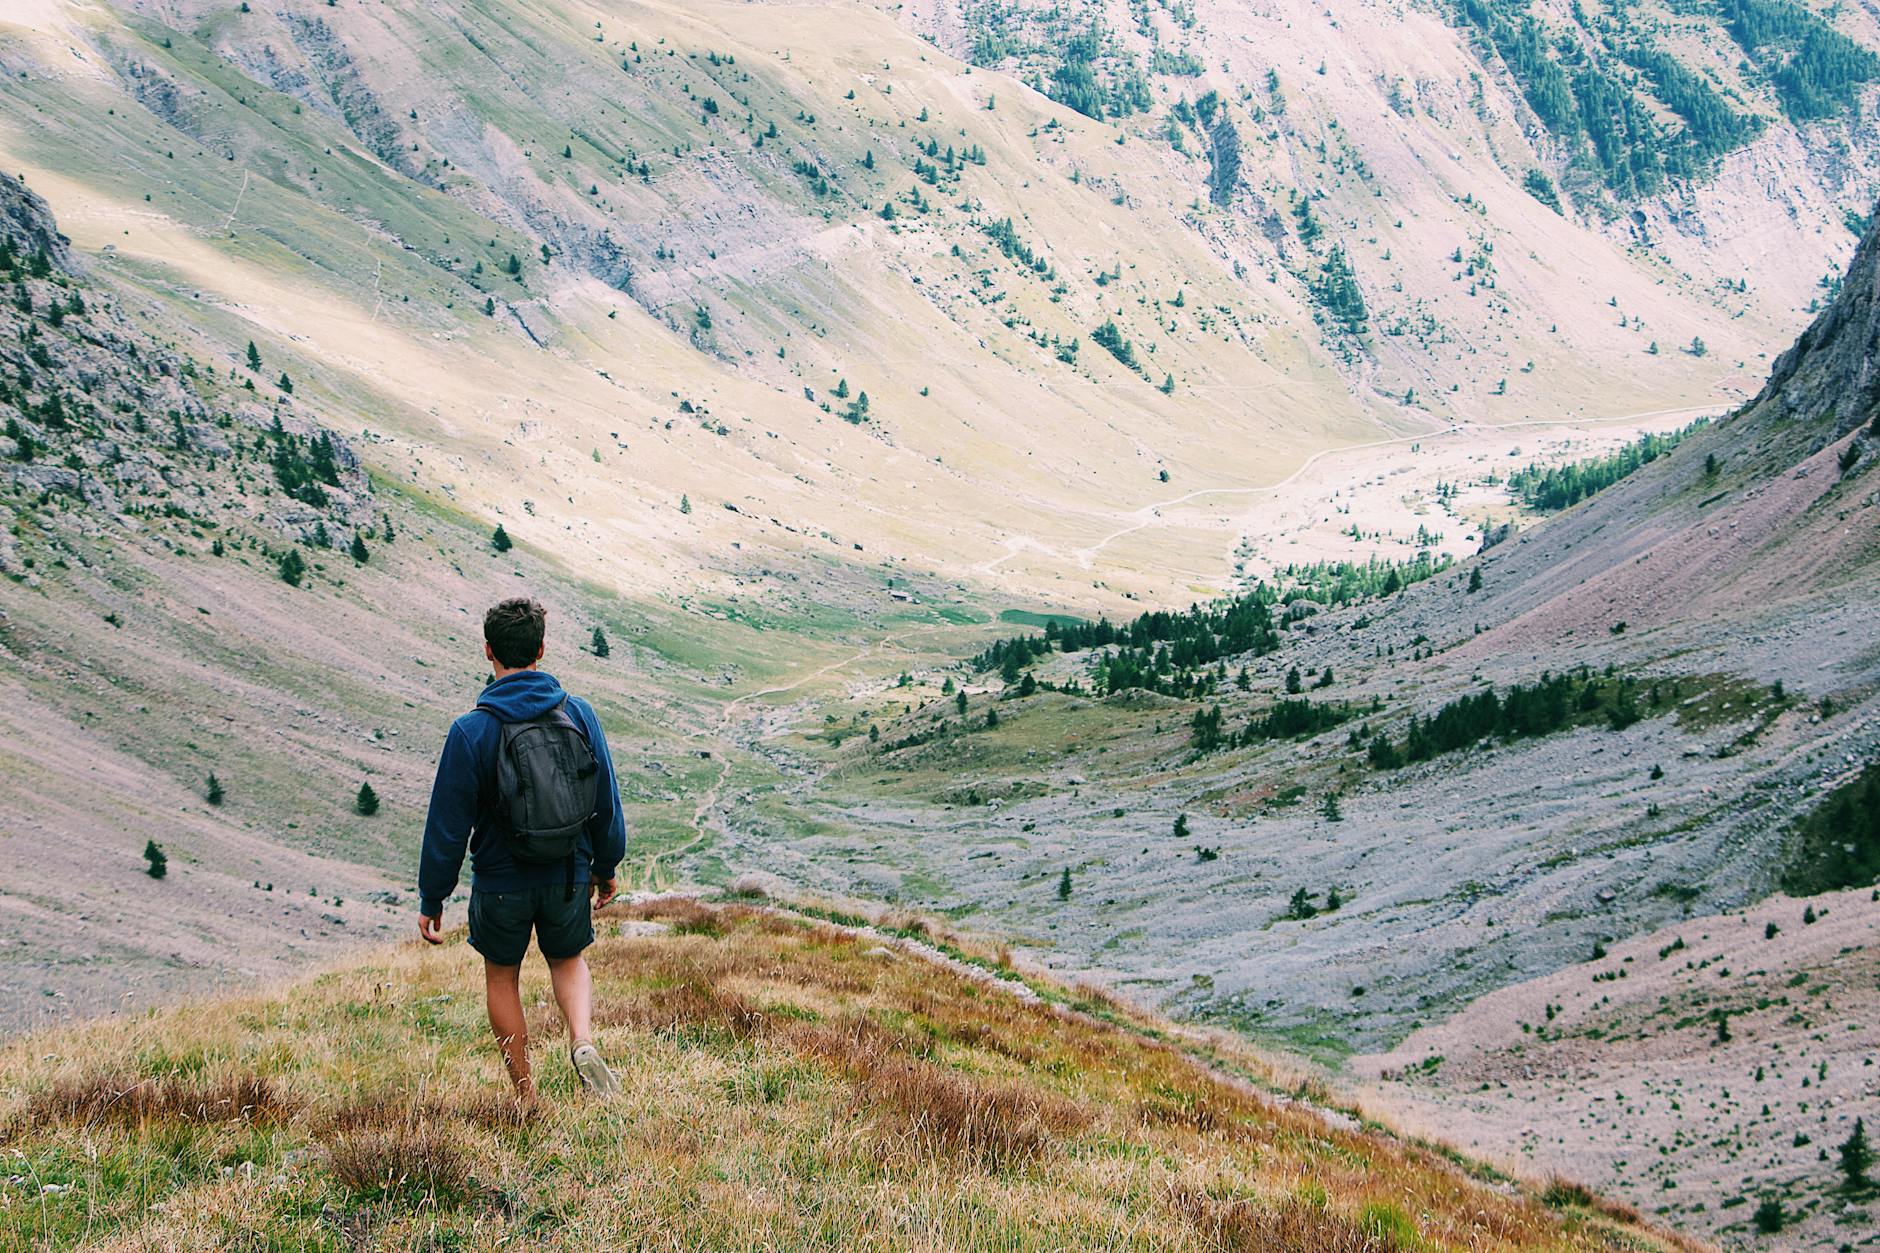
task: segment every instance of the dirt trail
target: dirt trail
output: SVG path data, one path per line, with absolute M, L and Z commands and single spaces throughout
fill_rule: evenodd
M 718 774 L 697 801 L 692 816 L 693 835 L 680 845 L 648 853 L 635 880 L 642 889 L 656 892 L 669 890 L 674 884 L 668 867 L 700 845 L 710 830 L 722 830 L 724 818 L 713 814 L 720 804 L 731 767 L 729 751 L 738 747 L 731 733 L 738 720 L 738 708 L 753 701 L 794 691 L 812 682 L 853 665 L 908 638 L 938 629 L 933 626 L 923 626 L 880 638 L 853 653 L 804 674 L 788 683 L 753 691 L 727 701 L 720 709 L 712 729 L 696 733 L 692 739 L 711 744 Z

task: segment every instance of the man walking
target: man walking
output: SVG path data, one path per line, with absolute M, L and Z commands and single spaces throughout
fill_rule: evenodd
M 535 1093 L 518 980 L 532 933 L 548 965 L 555 997 L 570 1034 L 570 1061 L 587 1090 L 610 1097 L 620 1086 L 591 1041 L 591 979 L 583 954 L 594 938 L 591 913 L 615 899 L 617 866 L 625 853 L 625 833 L 614 772 L 603 731 L 590 705 L 536 667 L 544 652 L 546 609 L 531 598 L 513 598 L 492 607 L 484 618 L 485 653 L 494 675 L 474 710 L 458 718 L 450 728 L 437 771 L 423 838 L 419 883 L 421 902 L 420 934 L 431 944 L 441 943 L 442 904 L 457 886 L 466 848 L 473 863 L 468 942 L 484 958 L 488 1018 L 519 1098 L 532 1103 Z

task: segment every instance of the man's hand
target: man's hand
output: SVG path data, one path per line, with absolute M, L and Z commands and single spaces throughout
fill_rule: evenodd
M 590 889 L 594 896 L 593 909 L 598 911 L 614 901 L 618 894 L 618 877 L 611 877 L 604 880 L 590 880 Z
M 437 915 L 421 915 L 419 920 L 418 927 L 421 937 L 429 943 L 435 945 L 442 943 L 441 930 L 441 913 Z

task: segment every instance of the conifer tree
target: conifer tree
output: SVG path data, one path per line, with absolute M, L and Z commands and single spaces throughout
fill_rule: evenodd
M 361 784 L 355 799 L 355 812 L 361 816 L 374 816 L 378 811 L 380 802 L 377 794 L 368 781 Z
M 250 340 L 247 345 L 246 354 L 247 367 L 252 371 L 258 371 L 262 365 L 262 357 L 254 341 Z
M 206 782 L 205 799 L 211 806 L 220 806 L 225 798 L 225 790 L 216 775 L 212 771 L 207 777 Z
M 362 535 L 356 530 L 350 546 L 350 555 L 356 563 L 365 564 L 369 558 L 369 551 L 363 540 Z
M 1473 593 L 1482 589 L 1483 581 L 1480 567 L 1476 567 L 1471 572 L 1467 588 L 1468 593 Z
M 1068 900 L 1072 891 L 1071 871 L 1067 867 L 1062 870 L 1057 886 L 1057 895 L 1060 900 Z
M 299 587 L 304 579 L 306 570 L 305 562 L 297 548 L 291 548 L 278 559 L 278 571 L 280 579 L 294 587 Z
M 504 526 L 499 523 L 492 534 L 491 543 L 494 550 L 499 553 L 507 552 L 512 549 L 513 543 L 508 535 Z
M 610 654 L 610 645 L 602 628 L 598 625 L 593 628 L 591 640 L 591 650 L 594 656 L 601 658 L 607 658 Z
M 1848 1139 L 1838 1147 L 1840 1167 L 1845 1177 L 1847 1188 L 1851 1191 L 1863 1191 L 1871 1185 L 1866 1174 L 1874 1165 L 1875 1156 L 1864 1127 L 1864 1118 L 1857 1118 L 1854 1128 Z
M 163 879 L 167 874 L 167 856 L 161 847 L 152 839 L 148 839 L 142 855 L 147 862 L 146 874 L 153 879 Z

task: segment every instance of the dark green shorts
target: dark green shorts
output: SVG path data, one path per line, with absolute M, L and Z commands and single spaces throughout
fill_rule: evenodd
M 576 884 L 571 897 L 565 885 L 542 886 L 503 893 L 487 892 L 473 885 L 469 907 L 469 944 L 487 960 L 497 965 L 516 966 L 524 962 L 532 930 L 543 956 L 553 961 L 577 956 L 595 940 L 586 881 Z

